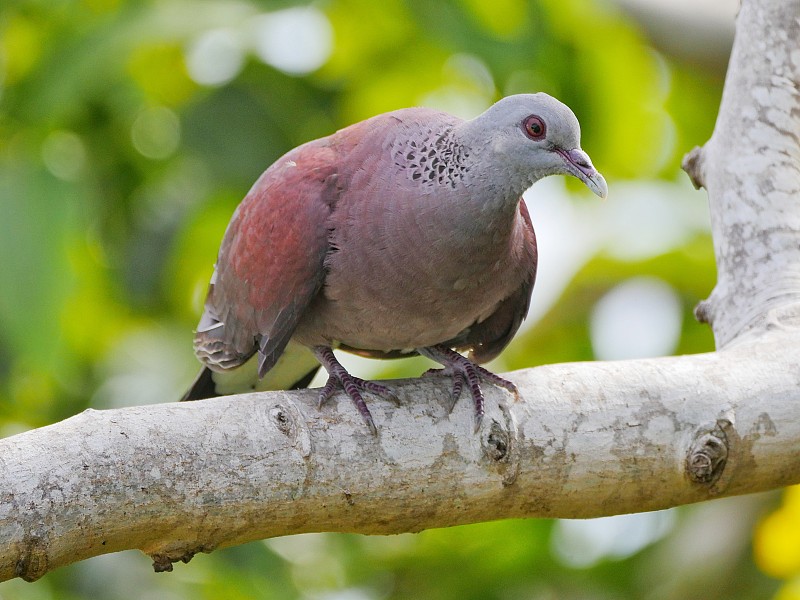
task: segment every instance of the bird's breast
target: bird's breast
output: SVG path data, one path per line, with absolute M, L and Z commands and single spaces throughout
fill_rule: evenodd
M 423 347 L 453 339 L 475 322 L 486 318 L 500 302 L 520 287 L 525 271 L 515 264 L 520 253 L 514 251 L 517 223 L 515 203 L 510 215 L 487 214 L 477 205 L 470 213 L 469 198 L 459 197 L 452 188 L 442 190 L 439 194 L 418 194 L 413 186 L 395 185 L 392 195 L 373 184 L 364 187 L 364 194 L 348 194 L 338 206 L 331 225 L 331 248 L 325 261 L 326 275 L 324 285 L 299 324 L 296 337 L 311 344 L 340 342 L 356 348 L 385 351 Z

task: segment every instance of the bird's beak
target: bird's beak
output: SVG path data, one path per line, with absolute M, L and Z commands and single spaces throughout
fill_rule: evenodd
M 553 150 L 558 153 L 564 160 L 567 172 L 579 179 L 592 191 L 601 198 L 607 198 L 608 190 L 607 184 L 604 178 L 594 167 L 588 155 L 578 147 L 567 151 L 557 147 Z

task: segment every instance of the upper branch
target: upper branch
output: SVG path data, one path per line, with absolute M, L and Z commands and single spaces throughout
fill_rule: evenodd
M 747 329 L 765 325 L 769 319 L 779 318 L 800 325 L 800 141 L 800 53 L 797 43 L 800 38 L 800 3 L 796 0 L 744 0 L 738 18 L 735 38 L 718 118 L 712 137 L 702 150 L 695 149 L 683 163 L 696 185 L 703 185 L 708 191 L 718 272 L 718 282 L 710 298 L 698 308 L 698 316 L 713 325 L 718 348 L 723 347 Z

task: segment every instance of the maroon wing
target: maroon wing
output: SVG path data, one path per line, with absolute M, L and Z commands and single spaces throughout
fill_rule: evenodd
M 223 240 L 194 343 L 197 357 L 212 370 L 221 371 L 238 367 L 259 350 L 259 376 L 263 376 L 275 363 L 287 344 L 302 314 L 323 283 L 324 277 L 324 260 L 328 247 L 328 219 L 339 191 L 334 163 L 334 151 L 321 140 L 299 147 L 278 160 L 257 181 L 234 213 Z
M 508 344 L 516 333 L 528 311 L 537 268 L 538 254 L 534 229 L 524 200 L 520 200 L 518 209 L 523 220 L 523 234 L 513 252 L 517 267 L 524 272 L 523 283 L 514 293 L 500 303 L 494 313 L 484 320 L 473 325 L 469 330 L 463 343 L 456 344 L 459 350 L 470 350 L 470 358 L 478 363 L 485 363 L 496 357 Z

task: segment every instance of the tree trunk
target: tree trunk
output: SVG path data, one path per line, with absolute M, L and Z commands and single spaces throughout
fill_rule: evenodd
M 744 0 L 716 129 L 707 145 L 688 154 L 685 167 L 695 183 L 708 189 L 719 276 L 712 296 L 698 307 L 697 316 L 713 325 L 718 351 L 710 354 L 642 360 L 551 365 L 509 374 L 519 388 L 519 398 L 496 388 L 487 389 L 487 413 L 479 433 L 472 434 L 472 406 L 463 400 L 447 415 L 448 382 L 434 378 L 393 383 L 402 403 L 371 403 L 380 434 L 372 438 L 349 401 L 339 398 L 318 411 L 312 391 L 278 392 L 103 411 L 90 410 L 60 423 L 0 441 L 0 578 L 34 580 L 53 568 L 104 553 L 137 547 L 152 556 L 157 571 L 200 552 L 262 538 L 309 531 L 395 533 L 510 517 L 588 517 L 658 509 L 720 496 L 762 491 L 800 482 L 800 232 L 800 19 L 797 0 Z

